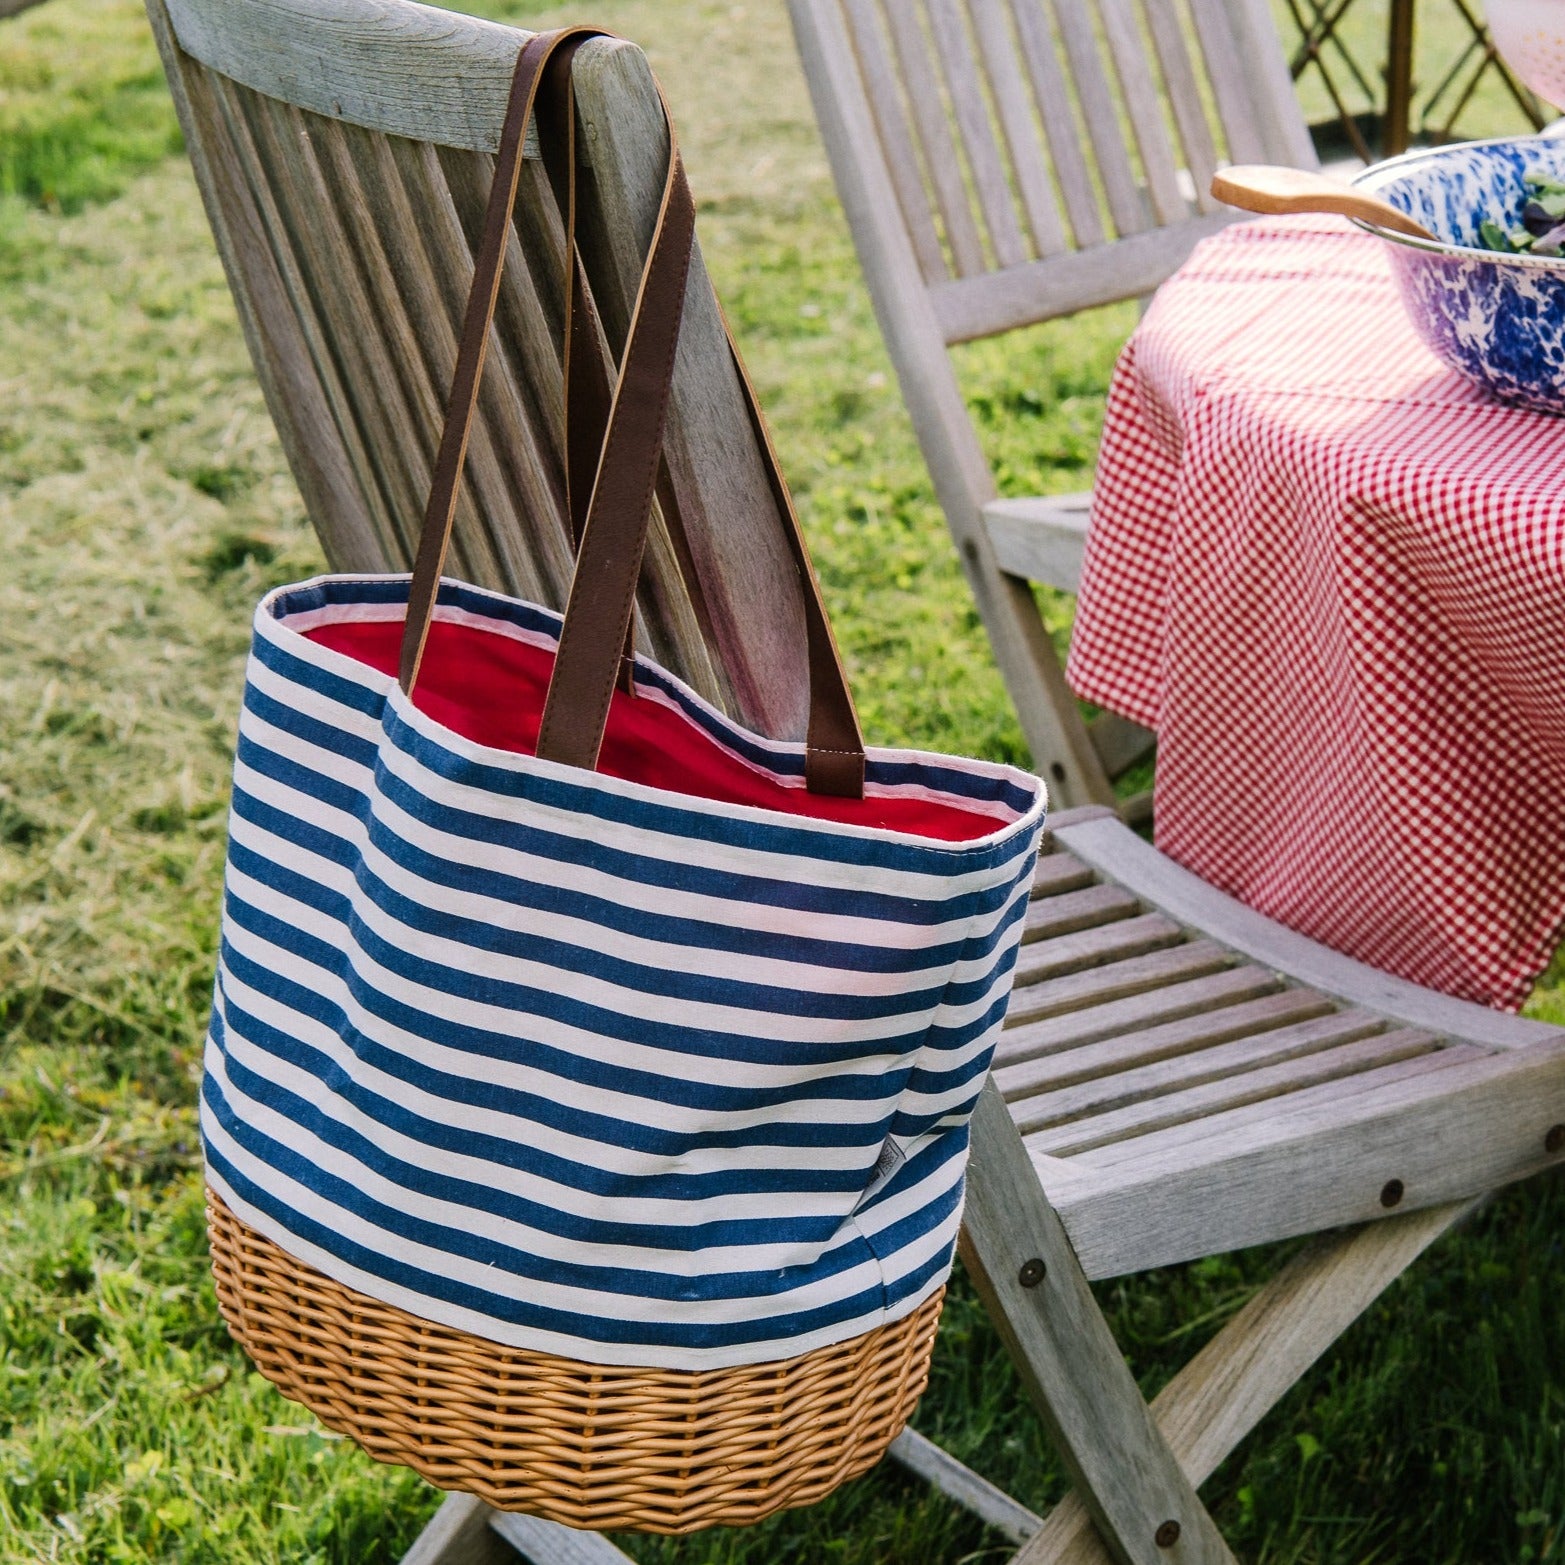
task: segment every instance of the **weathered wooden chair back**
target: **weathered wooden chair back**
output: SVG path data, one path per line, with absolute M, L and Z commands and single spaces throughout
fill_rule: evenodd
M 1014 1565 L 1231 1565 L 1232 1557 L 1194 1490 L 1329 1344 L 1430 1243 L 1489 1191 L 1565 1157 L 1565 1033 L 1420 991 L 1263 921 L 1170 863 L 1104 809 L 1056 816 L 1029 912 L 1008 1025 L 976 1118 L 964 1242 L 969 1268 L 1079 1489 L 1043 1523 L 950 1457 L 906 1432 L 897 1454 L 1021 1542 Z M 263 385 L 310 512 L 335 567 L 404 567 L 423 502 L 518 32 L 396 0 L 147 0 L 195 166 Z M 1049 654 L 1023 568 L 1000 563 L 986 517 L 994 489 L 946 351 L 984 312 L 1021 320 L 1148 286 L 1178 251 L 1111 285 L 1094 270 L 1216 221 L 1176 178 L 1185 211 L 1173 224 L 1169 164 L 1204 182 L 1192 118 L 1165 120 L 1163 174 L 1151 173 L 1149 99 L 1132 77 L 1120 110 L 1093 123 L 1079 55 L 1092 45 L 1103 77 L 1122 82 L 1144 16 L 1143 68 L 1153 81 L 1175 79 L 1175 0 L 1054 0 L 884 0 L 790 0 L 833 162 L 926 454 L 1039 759 L 1062 793 L 1085 788 L 1092 751 Z M 704 271 L 696 264 L 681 340 L 668 445 L 675 518 L 660 522 L 642 596 L 644 632 L 659 655 L 739 715 L 777 734 L 801 734 L 807 690 L 795 580 Z M 527 174 L 474 445 L 455 565 L 462 574 L 559 604 L 570 570 L 559 448 L 562 233 L 537 167 Z M 644 60 L 630 45 L 590 42 L 576 64 L 595 290 L 611 340 L 621 331 L 663 179 L 665 124 Z M 1311 1232 L 1324 1232 L 1236 1315 L 1148 1409 L 1095 1303 L 1088 1281 Z M 1188 0 L 1211 83 L 1184 102 L 1212 110 L 1211 155 L 1304 156 L 1279 59 L 1260 46 L 1265 0 Z M 467 1565 L 503 1558 L 502 1537 L 534 1560 L 626 1565 L 611 1542 L 454 1495 L 415 1546 L 406 1565 Z M 1043 43 L 1090 130 L 1073 143 L 1086 185 L 1038 175 L 1048 113 L 1062 115 Z M 884 165 L 899 121 L 872 112 L 870 84 L 902 117 L 901 188 Z M 1233 130 L 1223 97 L 1249 104 L 1248 131 Z M 1110 177 L 1101 147 L 1141 159 Z M 673 568 L 682 553 L 695 563 L 693 599 Z M 919 190 L 929 228 L 915 245 Z
M 1036 609 L 1031 581 L 1075 591 L 1086 530 L 1087 495 L 1001 501 L 949 361 L 950 346 L 1153 291 L 1201 239 L 1235 217 L 1207 194 L 1219 162 L 1270 162 L 1315 166 L 1315 156 L 1265 0 L 788 0 L 816 112 L 875 305 L 936 488 L 1036 763 L 1058 804 L 1112 803 L 1112 779 L 1146 749 L 1149 737 L 1117 717 L 1082 723 Z
M 510 77 L 526 33 L 396 0 L 147 0 L 189 149 L 265 393 L 306 505 L 333 569 L 406 570 L 427 493 Z M 776 737 L 802 737 L 807 699 L 800 595 L 700 254 L 692 272 L 669 424 L 667 501 L 654 520 L 639 607 L 644 646 L 716 703 Z M 562 608 L 573 566 L 564 502 L 561 390 L 563 227 L 540 161 L 532 155 L 525 170 L 451 558 L 451 574 Z M 614 39 L 584 46 L 575 69 L 584 155 L 584 223 L 596 261 L 592 282 L 610 339 L 620 341 L 661 190 L 669 140 L 654 83 L 640 50 Z M 678 558 L 691 562 L 698 591 L 685 590 Z
M 1150 291 L 1175 269 L 1197 239 L 1233 216 L 1207 193 L 1219 162 L 1309 162 L 1314 155 L 1264 8 L 1245 0 L 819 0 L 813 10 L 838 10 L 847 26 L 865 97 L 907 232 L 947 344 Z

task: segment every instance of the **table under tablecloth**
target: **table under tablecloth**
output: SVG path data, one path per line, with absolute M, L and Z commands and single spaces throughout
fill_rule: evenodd
M 1173 858 L 1265 914 L 1385 970 L 1456 995 L 1514 1009 L 1548 961 L 1565 925 L 1565 420 L 1499 405 L 1443 367 L 1417 339 L 1397 295 L 1381 241 L 1336 219 L 1291 219 L 1241 224 L 1204 243 L 1159 293 L 1118 363 L 1110 394 L 1068 672 L 1077 693 L 1157 730 L 1156 839 Z

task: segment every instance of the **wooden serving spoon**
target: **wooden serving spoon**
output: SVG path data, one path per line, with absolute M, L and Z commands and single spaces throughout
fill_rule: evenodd
M 1374 226 L 1437 242 L 1437 236 L 1384 200 L 1319 173 L 1284 166 L 1250 165 L 1225 168 L 1212 175 L 1211 195 L 1226 204 L 1261 214 L 1328 213 L 1357 218 Z

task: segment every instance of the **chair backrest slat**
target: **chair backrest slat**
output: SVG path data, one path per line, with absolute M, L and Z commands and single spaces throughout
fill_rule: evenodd
M 474 448 L 483 463 L 495 463 L 500 471 L 486 478 L 486 491 L 521 496 L 527 515 L 555 516 L 561 499 L 550 480 L 559 440 L 557 405 L 563 389 L 552 321 L 564 248 L 564 232 L 544 194 L 542 165 L 527 163 L 521 177 L 528 194 L 519 221 L 530 229 L 525 246 L 513 232 L 486 361 Z M 488 154 L 454 154 L 449 170 L 432 144 L 348 130 L 347 139 L 363 138 L 362 166 L 382 174 L 372 204 L 392 257 L 404 256 L 409 290 L 417 289 L 420 302 L 413 316 L 423 336 L 436 342 L 429 370 L 442 403 L 455 365 L 455 326 L 465 305 L 465 267 L 476 243 L 493 167 Z M 565 590 L 572 571 L 564 527 L 529 547 L 539 556 L 536 568 L 519 558 L 520 533 L 510 522 L 511 508 L 485 506 L 485 524 L 506 580 L 532 580 L 540 594 L 551 601 Z
M 512 73 L 527 33 L 403 0 L 148 0 L 148 10 L 255 363 L 302 494 L 334 568 L 406 570 L 424 505 Z M 673 506 L 655 507 L 638 604 L 642 644 L 719 706 L 776 737 L 802 738 L 808 709 L 802 595 L 716 302 L 699 251 L 693 259 L 665 444 Z M 564 503 L 561 379 L 564 243 L 559 216 L 532 132 L 464 478 L 451 564 L 453 574 L 558 607 L 573 571 Z M 662 107 L 643 56 L 630 44 L 595 39 L 576 56 L 579 112 L 593 178 L 583 181 L 583 224 L 609 348 L 622 341 L 663 185 L 668 143 Z M 940 257 L 931 222 L 929 259 Z
M 1019 265 L 1029 256 L 1020 230 L 1005 167 L 984 100 L 983 88 L 964 23 L 955 0 L 924 0 L 933 39 L 941 61 L 954 112 L 955 121 L 968 162 L 995 257 L 1000 266 Z
M 199 172 L 221 248 L 243 285 L 234 289 L 237 306 L 285 448 L 304 454 L 293 466 L 309 513 L 335 517 L 335 560 L 346 570 L 375 570 L 405 546 L 387 526 L 384 510 L 377 502 L 378 481 L 371 453 L 349 417 L 339 368 L 320 326 L 266 181 L 248 127 L 229 94 L 227 79 L 216 73 L 192 70 L 177 81 L 190 154 Z
M 1037 253 L 1043 257 L 1066 250 L 1068 242 L 1034 121 L 1030 96 L 1019 65 L 1002 0 L 969 0 L 969 12 L 1005 139 L 1007 150 Z
M 1217 166 L 1218 154 L 1202 102 L 1200 86 L 1186 44 L 1179 17 L 1171 5 L 1152 3 L 1142 7 L 1157 56 L 1184 158 L 1184 166 L 1192 183 L 1195 209 L 1204 212 L 1216 210 L 1218 204 L 1210 193 L 1211 177 Z
M 1313 157 L 1297 103 L 1271 101 L 1288 71 L 1262 0 L 789 0 L 794 7 L 829 17 L 851 39 L 850 68 L 878 134 L 880 159 L 903 215 L 905 237 L 951 342 L 1045 317 L 1125 297 L 1116 288 L 1148 290 L 1164 280 L 1202 234 L 1235 215 L 1209 195 L 1212 173 L 1235 160 L 1309 163 Z
M 1047 138 L 1063 200 L 1078 249 L 1103 243 L 1105 236 L 1099 202 L 1071 106 L 1071 97 L 1045 14 L 1035 0 L 1010 0 L 1022 58 L 1025 62 Z
M 1269 0 L 1220 0 L 1226 26 L 1242 65 L 1242 79 L 1254 119 L 1260 133 L 1265 161 L 1311 169 L 1319 167 L 1319 159 L 1293 87 L 1293 78 L 1287 58 L 1280 45 Z M 1222 29 L 1216 23 L 1208 30 L 1215 40 Z M 1207 49 L 1217 53 L 1210 41 Z M 1231 160 L 1239 161 L 1235 151 Z
M 1152 219 L 1135 177 L 1121 123 L 1120 106 L 1116 103 L 1103 62 L 1088 0 L 1048 0 L 1065 54 L 1066 68 L 1080 105 L 1115 230 L 1122 237 L 1138 233 L 1151 226 Z M 1042 7 L 1046 0 L 1019 0 L 1020 5 Z
M 420 417 L 429 405 L 442 410 L 455 365 L 457 342 L 455 327 L 465 303 L 462 266 L 472 252 L 438 159 L 430 144 L 380 136 L 336 121 L 326 121 L 322 138 L 330 152 L 337 199 L 361 233 L 355 249 L 365 257 L 380 249 L 387 263 L 369 271 L 377 286 L 374 304 L 384 322 L 398 319 L 397 360 L 422 367 L 417 394 Z M 560 499 L 550 479 L 559 434 L 553 409 L 562 389 L 559 364 L 535 288 L 517 285 L 527 273 L 525 258 L 516 254 L 519 269 L 506 292 L 513 305 L 505 331 L 492 332 L 467 470 L 473 522 L 488 552 L 471 567 L 512 582 L 526 596 L 555 602 L 567 589 L 571 571 L 570 548 L 562 525 L 523 546 L 514 513 L 557 519 Z M 563 268 L 563 233 L 556 233 L 547 249 Z M 517 355 L 530 342 L 529 369 L 518 368 Z M 401 311 L 383 298 L 388 288 L 402 295 Z M 529 376 L 538 395 L 528 397 Z
M 1247 77 L 1232 19 L 1222 0 L 1189 0 L 1190 12 L 1200 45 L 1206 72 L 1226 141 L 1228 160 L 1233 163 L 1257 163 L 1272 160 L 1291 161 L 1286 153 L 1270 150 L 1254 109 L 1251 93 L 1266 92 L 1266 82 Z
M 875 0 L 846 0 L 846 11 L 879 141 L 913 247 L 926 282 L 946 279 L 950 273 L 932 217 L 909 126 L 898 91 L 895 72 L 886 52 Z
M 1164 121 L 1161 102 L 1130 0 L 1097 0 L 1102 29 L 1119 79 L 1122 100 L 1133 130 L 1156 223 L 1164 225 L 1179 222 L 1188 215 L 1188 207 L 1179 185 L 1177 164 Z
M 229 85 L 225 93 L 248 126 L 259 167 L 285 232 L 273 236 L 274 244 L 287 243 L 323 330 L 331 334 L 333 352 L 343 367 L 341 382 L 348 399 L 347 413 L 369 440 L 379 482 L 377 498 L 386 520 L 384 528 L 405 548 L 411 544 L 428 486 L 432 454 L 426 428 L 441 418 L 442 402 L 416 367 L 401 362 L 412 346 L 405 315 L 386 277 L 384 256 L 370 234 L 350 231 L 352 201 L 342 202 L 327 179 L 319 152 L 331 141 L 326 123 L 278 100 Z M 487 565 L 487 540 L 474 534 L 474 495 L 481 492 L 484 463 L 475 463 L 476 477 L 463 496 L 463 549 L 455 568 L 481 576 L 480 558 Z
M 412 497 L 420 515 L 429 480 L 424 441 L 412 431 L 439 426 L 457 350 L 451 299 L 441 280 L 446 267 L 460 257 L 441 218 L 449 215 L 449 195 L 442 202 L 418 180 L 410 190 L 384 138 L 330 119 L 308 126 L 297 108 L 290 115 L 302 146 L 313 146 L 324 184 L 323 225 L 335 215 L 361 272 L 366 335 L 379 338 L 392 375 L 402 383 L 400 399 L 386 393 L 405 421 L 400 430 L 419 460 L 408 465 L 417 484 Z M 555 601 L 569 578 L 569 553 L 561 527 L 524 550 L 509 523 L 516 511 L 555 519 L 559 501 L 548 482 L 549 464 L 527 426 L 506 353 L 491 353 L 481 390 L 484 418 L 476 424 L 468 458 L 462 513 L 465 548 L 459 570 L 470 577 L 514 580 L 524 596 Z M 404 220 L 418 224 L 411 234 L 401 227 Z M 507 462 L 512 453 L 532 461 Z
M 289 106 L 227 82 L 219 89 L 236 132 L 243 126 L 254 163 L 253 183 L 264 185 L 276 226 L 267 229 L 274 251 L 303 282 L 303 298 L 295 301 L 295 310 L 309 310 L 339 369 L 339 421 L 351 423 L 371 457 L 376 483 L 370 499 L 378 514 L 380 534 L 393 539 L 398 553 L 411 549 L 422 509 L 420 475 L 427 479 L 429 461 L 407 412 L 401 388 L 378 330 L 355 259 L 322 187 L 316 161 L 300 143 L 302 126 L 293 121 Z M 464 530 L 467 552 L 472 548 L 470 517 Z M 339 331 L 333 323 L 340 319 L 348 324 Z
M 882 2 L 931 185 L 935 191 L 956 274 L 970 277 L 988 270 L 939 85 L 938 78 L 913 0 Z

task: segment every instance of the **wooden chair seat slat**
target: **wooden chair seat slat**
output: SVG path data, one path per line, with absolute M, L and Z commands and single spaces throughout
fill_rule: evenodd
M 1274 992 L 1283 985 L 1279 976 L 1255 966 L 1228 966 L 1207 976 L 1185 979 L 1044 1020 L 1005 1028 L 995 1053 L 996 1071 L 1070 1049 L 1136 1032 L 1152 1024 L 1201 1014 Z
M 1565 1122 L 1565 1039 L 1535 1049 L 1495 1052 L 1455 1044 L 1383 1067 L 1046 1163 L 1068 1174 L 1051 1189 L 1082 1265 L 1092 1277 L 1153 1267 L 1296 1235 L 1382 1219 L 1390 1212 L 1437 1206 L 1524 1179 L 1559 1162 L 1562 1150 L 1552 1128 Z
M 1410 1057 L 1365 1071 L 1334 1074 L 1329 1080 L 1277 1097 L 1225 1108 L 1129 1139 L 1122 1139 L 1070 1159 L 1074 1167 L 1097 1172 L 1157 1166 L 1173 1171 L 1204 1159 L 1204 1147 L 1215 1162 L 1230 1155 L 1241 1131 L 1267 1142 L 1289 1139 L 1283 1115 L 1319 1110 L 1344 1114 L 1372 1104 L 1374 1094 L 1415 1079 L 1422 1081 L 1466 1065 L 1480 1067 L 1494 1057 L 1467 1044 L 1431 1048 L 1421 1047 Z M 1430 1036 L 1408 1029 L 1420 1041 Z
M 1104 1003 L 1161 989 L 1184 980 L 1214 974 L 1235 965 L 1233 954 L 1213 941 L 1191 941 L 1051 978 L 1019 977 L 1007 1015 L 1008 1026 L 1020 1027 L 1053 1017 L 1080 1012 Z
M 1100 883 L 1046 898 L 1034 898 L 1024 923 L 1023 942 L 1029 943 L 1104 925 L 1140 912 L 1140 904 L 1132 894 L 1116 886 Z
M 1305 1108 L 1342 1090 L 1340 1081 L 1357 1076 L 1366 1090 L 1401 1077 L 1374 1074 L 1436 1051 L 1457 1062 L 1469 1057 L 1475 1022 L 1492 1034 L 1485 1048 L 1514 1046 L 1511 1020 L 1451 1001 L 1440 1014 L 1453 1028 L 1448 1035 L 1395 1024 L 1396 1012 L 1352 1004 L 1267 966 L 1248 964 L 1201 937 L 1201 927 L 1172 918 L 1131 889 L 1100 865 L 1089 884 L 1082 884 L 1083 860 L 1059 844 L 1093 838 L 1117 843 L 1119 866 L 1131 874 L 1161 859 L 1104 812 L 1085 810 L 1062 815 L 1054 827 L 1027 922 L 1032 935 L 1019 960 L 1018 989 L 995 1059 L 994 1080 L 1031 1147 L 1087 1171 L 1137 1153 L 1135 1149 L 1077 1161 L 1078 1154 L 1131 1145 L 1158 1148 L 1152 1134 L 1259 1104 Z M 1334 979 L 1337 992 L 1355 993 L 1358 964 L 1287 935 L 1280 950 L 1313 958 L 1314 976 Z M 1205 971 L 1186 973 L 1177 957 L 1193 948 Z M 1251 931 L 1265 923 L 1245 912 Z M 1203 911 L 1215 911 L 1206 890 Z
M 1436 1050 L 1436 1040 L 1413 1029 L 1383 1029 L 1334 1016 L 1271 1036 L 1230 1046 L 1231 1052 L 1216 1050 L 1190 1061 L 1186 1087 L 1176 1086 L 1180 1073 L 1168 1072 L 1166 1090 L 1150 1091 L 1133 1102 L 1051 1127 L 1035 1124 L 1030 1116 L 1018 1116 L 1019 1127 L 1029 1132 L 1028 1145 L 1057 1157 L 1068 1157 L 1231 1110 L 1364 1073 Z M 1345 1036 L 1346 1042 L 1323 1047 L 1292 1046 L 1308 1029 L 1323 1037 Z M 1251 1063 L 1269 1058 L 1268 1048 L 1280 1055 L 1269 1064 Z M 1211 1070 L 1210 1079 L 1201 1080 L 1202 1069 Z
M 1384 1218 L 1389 1211 L 1441 1205 L 1473 1183 L 1487 1189 L 1534 1172 L 1552 1162 L 1530 1119 L 1565 1112 L 1565 1088 L 1523 1113 L 1520 1098 L 1536 1092 L 1535 1081 L 1504 1080 L 1505 1060 L 1462 1044 L 1420 1053 L 1156 1129 L 1057 1160 L 1039 1148 L 1029 1149 L 1071 1176 L 1057 1187 L 1057 1205 L 1087 1276 L 1098 1278 L 1170 1265 L 1204 1255 Z M 1383 1035 L 1348 1047 L 1369 1052 L 1381 1046 Z M 1487 1110 L 1491 1107 L 1511 1121 L 1502 1133 Z
M 1558 1042 L 1562 1031 L 1557 1027 L 1425 990 L 1326 947 L 1263 916 L 1196 877 L 1145 842 L 1107 810 L 1084 810 L 1053 826 L 1056 843 L 1096 868 L 1101 876 L 1135 893 L 1147 907 L 1157 908 L 1190 930 L 1224 942 L 1232 951 L 1337 998 L 1402 1023 L 1485 1048 L 1526 1049 Z
M 1027 1118 L 1036 1125 L 1110 1103 L 1119 1094 L 1157 1086 L 1158 1076 L 1141 1074 L 1145 1068 L 1163 1061 L 1182 1060 L 1234 1043 L 1336 1013 L 1331 1000 L 1307 990 L 1290 987 L 1252 999 L 1000 1069 L 994 1073 L 997 1085 L 1017 1112 L 1017 1102 L 1025 1100 Z M 1366 1024 L 1362 1016 L 1349 1026 Z
M 1046 841 L 1035 872 L 1031 895 L 1034 900 L 1076 890 L 1093 884 L 1097 878 L 1095 872 L 1075 857 L 1054 847 L 1051 841 Z
M 1027 965 L 995 1058 L 993 1085 L 1064 1215 L 1094 1235 L 1112 1210 L 1119 1235 L 1082 1258 L 1091 1276 L 1177 1261 L 1179 1243 L 1194 1245 L 1211 1191 L 1203 1176 L 1241 1157 L 1297 1159 L 1314 1217 L 1324 1225 L 1357 1220 L 1363 1187 L 1350 1166 L 1341 1176 L 1308 1162 L 1307 1144 L 1360 1118 L 1370 1123 L 1404 1111 L 1441 1118 L 1452 1112 L 1445 1096 L 1467 1090 L 1513 1100 L 1521 1089 L 1506 1077 L 1531 1039 L 1565 1051 L 1556 1031 L 1414 991 L 1416 1005 L 1395 984 L 1364 985 L 1360 965 L 1273 927 L 1204 887 L 1195 907 L 1181 896 L 1186 879 L 1104 810 L 1061 813 L 1038 869 L 1047 877 L 1029 912 L 1034 931 L 1060 931 L 1023 945 L 1020 962 Z M 1251 1211 L 1242 1195 L 1231 1217 L 1233 1243 L 1253 1243 L 1297 1232 L 1298 1206 L 1277 1200 L 1263 1185 Z M 1172 1230 L 1122 1214 L 1122 1191 L 1156 1187 L 1155 1211 L 1178 1218 Z M 1527 1169 L 1530 1132 L 1511 1126 L 1511 1167 Z M 1398 1020 L 1408 1008 L 1448 1024 L 1439 1031 Z M 1401 1162 L 1426 1185 L 1433 1165 L 1421 1154 Z M 1426 1204 L 1462 1193 L 1457 1179 L 1432 1191 Z M 1291 959 L 1278 965 L 1245 962 L 1245 950 Z M 1238 943 L 1229 950 L 1201 934 L 1213 927 Z M 1488 1148 L 1489 1159 L 1504 1165 L 1505 1151 Z M 1096 873 L 1084 886 L 1080 867 L 1091 864 Z
M 1024 947 L 1016 966 L 1016 984 L 1025 987 L 1153 952 L 1184 942 L 1185 933 L 1177 923 L 1159 914 L 1149 913 L 1037 942 Z

